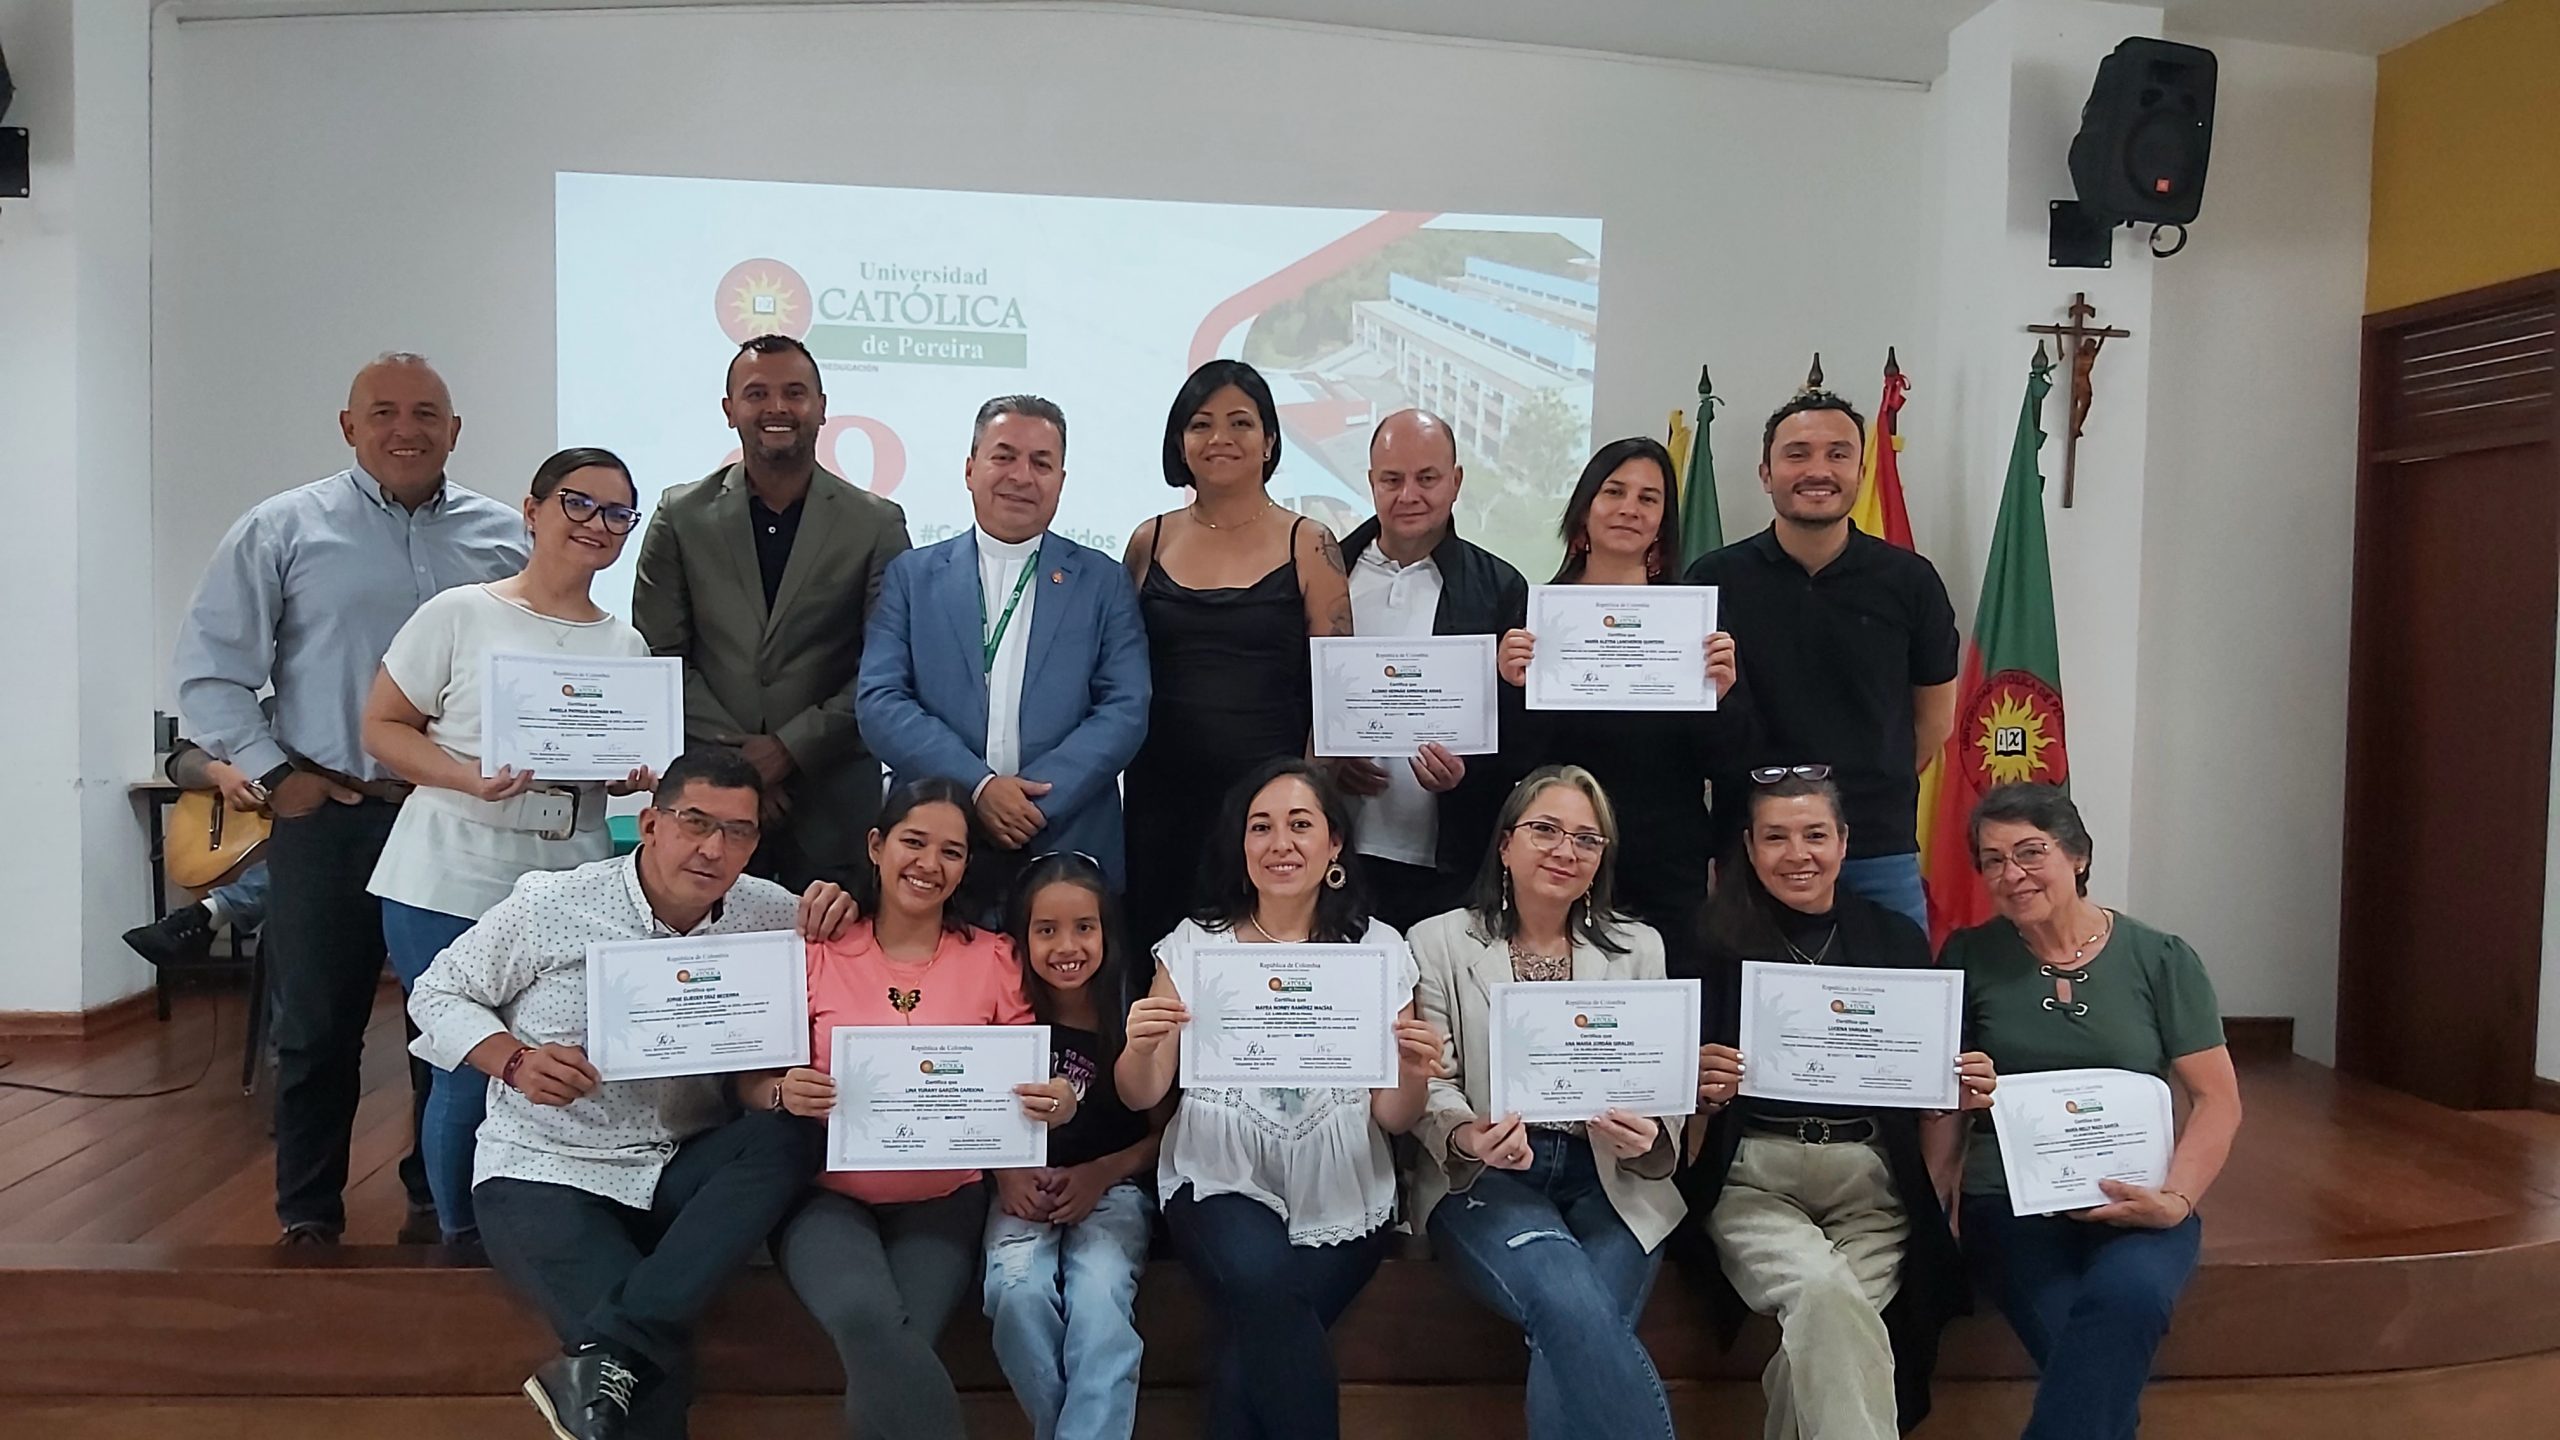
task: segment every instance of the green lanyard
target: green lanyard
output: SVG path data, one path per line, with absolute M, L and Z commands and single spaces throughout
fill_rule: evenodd
M 990 674 L 1007 628 L 1031 580 L 1038 558 L 1036 550 L 1024 559 L 1018 580 L 1002 613 L 991 631 L 986 626 L 986 597 L 982 586 L 979 593 L 981 629 L 983 638 L 982 674 Z

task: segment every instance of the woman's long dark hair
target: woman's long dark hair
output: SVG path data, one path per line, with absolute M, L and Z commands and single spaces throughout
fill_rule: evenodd
M 1116 1063 L 1125 1042 L 1127 1009 L 1138 998 L 1130 983 L 1131 965 L 1124 922 L 1100 865 L 1090 857 L 1070 852 L 1054 852 L 1032 860 L 1018 877 L 1006 905 L 1004 924 L 1022 968 L 1024 989 L 1035 1015 L 1042 1023 L 1056 1024 L 1057 1003 L 1053 991 L 1031 963 L 1029 931 L 1033 904 L 1042 889 L 1062 883 L 1085 891 L 1095 897 L 1103 933 L 1099 962 L 1084 988 L 1093 1001 L 1101 1053 L 1096 1059 L 1105 1070 Z
M 1188 377 L 1171 404 L 1163 444 L 1163 471 L 1166 484 L 1177 489 L 1194 485 L 1183 441 L 1191 420 L 1217 391 L 1231 385 L 1241 390 L 1255 407 L 1268 442 L 1261 466 L 1266 483 L 1276 470 L 1283 445 L 1275 400 L 1266 380 L 1250 365 L 1238 359 L 1220 358 L 1205 362 Z
M 1354 846 L 1349 809 L 1339 790 L 1322 770 L 1303 758 L 1284 755 L 1257 767 L 1227 793 L 1209 838 L 1209 850 L 1204 858 L 1202 899 L 1191 917 L 1205 928 L 1230 932 L 1253 916 L 1258 897 L 1247 875 L 1243 846 L 1253 798 L 1276 779 L 1293 776 L 1308 784 L 1333 836 L 1343 846 L 1337 861 L 1346 876 L 1341 888 L 1319 885 L 1311 943 L 1354 943 L 1366 933 L 1371 917 Z
M 1576 583 L 1587 567 L 1588 549 L 1576 550 L 1575 541 L 1586 533 L 1590 511 L 1601 487 L 1619 467 L 1639 457 L 1655 464 L 1662 477 L 1664 501 L 1656 542 L 1661 547 L 1662 570 L 1649 581 L 1657 584 L 1680 583 L 1680 528 L 1678 498 L 1673 461 L 1666 447 L 1650 437 L 1635 436 L 1609 442 L 1592 455 L 1571 493 L 1557 529 L 1566 553 L 1550 584 Z
M 1506 842 L 1532 802 L 1547 790 L 1560 786 L 1580 791 L 1592 805 L 1599 832 L 1609 840 L 1583 900 L 1575 904 L 1568 918 L 1568 932 L 1607 954 L 1624 953 L 1627 948 L 1610 931 L 1623 920 L 1614 908 L 1612 895 L 1620 841 L 1612 804 L 1594 776 L 1578 765 L 1548 765 L 1533 771 L 1516 785 L 1500 809 L 1487 853 L 1466 901 L 1478 935 L 1485 940 L 1510 940 L 1517 935 L 1518 919 L 1510 900 L 1507 869 L 1501 855 Z
M 1790 775 L 1771 783 L 1753 782 L 1744 798 L 1744 832 L 1718 870 L 1719 883 L 1701 911 L 1697 929 L 1708 954 L 1751 959 L 1777 959 L 1786 957 L 1786 942 L 1777 917 L 1786 906 L 1766 889 L 1750 859 L 1750 834 L 1761 801 L 1819 795 L 1828 801 L 1836 824 L 1843 823 L 1842 800 L 1836 785 L 1828 779 L 1812 780 Z M 1844 881 L 1835 892 L 1835 908 L 1846 889 Z
M 933 775 L 902 782 L 887 794 L 873 828 L 885 838 L 916 809 L 928 804 L 948 804 L 963 817 L 966 843 L 972 856 L 988 843 L 966 786 L 955 780 Z M 967 939 L 976 932 L 967 917 L 980 911 L 969 869 L 964 862 L 962 879 L 943 903 L 942 929 Z M 867 862 L 854 868 L 850 890 L 864 917 L 878 917 L 882 903 L 883 888 L 877 866 Z

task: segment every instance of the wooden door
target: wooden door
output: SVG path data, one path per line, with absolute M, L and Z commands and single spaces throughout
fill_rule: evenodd
M 2560 274 L 2367 318 L 2350 669 L 2338 1042 L 2342 1070 L 2465 1109 L 2526 1106 L 2534 1079 L 2554 697 L 2555 608 L 2560 608 L 2560 343 Z

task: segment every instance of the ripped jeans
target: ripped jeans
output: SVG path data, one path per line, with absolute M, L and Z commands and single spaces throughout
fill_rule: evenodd
M 1530 1352 L 1527 1398 L 1528 1435 L 1534 1440 L 1670 1440 L 1673 1429 L 1663 1385 L 1635 1329 L 1658 1267 L 1659 1254 L 1646 1254 L 1602 1188 L 1591 1144 L 1579 1134 L 1532 1130 L 1533 1162 L 1522 1171 L 1483 1170 L 1470 1188 L 1451 1193 L 1432 1210 L 1425 1227 L 1437 1254 L 1476 1298 L 1523 1328 Z
M 1154 1204 L 1147 1191 L 1126 1180 L 1108 1189 L 1087 1218 L 1072 1226 L 1027 1222 L 991 1207 L 985 1236 L 984 1299 L 997 1359 L 1039 1440 L 1127 1440 L 1134 1429 L 1142 1345 L 1131 1310 L 1149 1247 Z

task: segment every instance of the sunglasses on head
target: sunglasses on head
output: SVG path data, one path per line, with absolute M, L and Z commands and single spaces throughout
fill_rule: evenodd
M 1800 765 L 1751 768 L 1747 775 L 1756 784 L 1773 785 L 1791 778 L 1809 781 L 1821 781 L 1829 779 L 1833 768 L 1825 764 L 1804 764 Z

